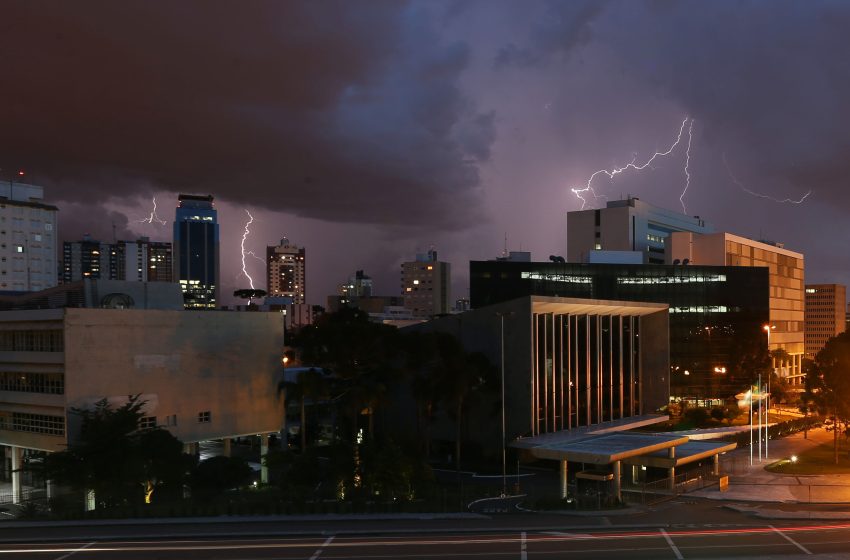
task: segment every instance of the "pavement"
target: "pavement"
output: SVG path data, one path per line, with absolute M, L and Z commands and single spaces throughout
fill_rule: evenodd
M 845 504 L 844 512 L 850 520 L 850 474 L 798 475 L 785 475 L 766 471 L 764 467 L 778 460 L 788 458 L 822 444 L 832 442 L 833 434 L 822 428 L 809 430 L 807 439 L 802 432 L 778 439 L 772 439 L 769 443 L 768 458 L 759 459 L 756 445 L 752 465 L 750 465 L 750 452 L 748 447 L 742 447 L 721 457 L 721 472 L 729 475 L 729 489 L 723 492 L 716 487 L 693 492 L 689 496 L 737 502 L 755 502 L 809 504 Z M 831 515 L 838 515 L 833 509 Z

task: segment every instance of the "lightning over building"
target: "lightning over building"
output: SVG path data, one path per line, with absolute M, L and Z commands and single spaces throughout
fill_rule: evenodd
M 156 222 L 163 226 L 168 223 L 157 216 L 157 206 L 156 197 L 153 197 L 152 202 L 153 206 L 149 217 L 138 220 L 137 219 L 137 223 L 147 223 L 151 224 Z
M 666 156 L 672 153 L 681 142 L 685 129 L 689 124 L 688 133 L 689 138 L 687 147 L 685 171 L 686 177 L 686 187 L 680 198 L 684 209 L 684 203 L 683 199 L 689 185 L 690 177 L 688 166 L 690 158 L 690 148 L 692 135 L 693 121 L 690 117 L 686 117 L 682 122 L 675 140 L 666 151 L 657 151 L 643 163 L 637 164 L 637 156 L 632 157 L 631 162 L 621 167 L 616 167 L 612 169 L 601 169 L 594 172 L 589 178 L 583 187 L 571 187 L 570 190 L 582 203 L 581 209 L 585 208 L 587 204 L 587 200 L 583 195 L 590 194 L 596 200 L 608 198 L 603 195 L 598 195 L 592 185 L 593 181 L 600 175 L 604 175 L 611 179 L 620 174 L 628 170 L 640 171 L 650 167 L 656 158 Z
M 686 151 L 686 159 L 684 168 L 684 172 L 686 177 L 686 181 L 684 189 L 679 199 L 683 209 L 683 213 L 687 214 L 684 198 L 689 188 L 691 176 L 689 171 L 690 157 L 690 152 L 692 141 L 693 119 L 691 119 L 688 130 L 688 141 Z
M 248 216 L 248 220 L 245 224 L 240 246 L 241 250 L 241 266 L 242 274 L 248 279 L 250 288 L 252 289 L 256 289 L 252 277 L 247 270 L 246 263 L 246 257 L 250 254 L 256 258 L 258 258 L 250 251 L 246 251 L 245 247 L 245 243 L 250 233 L 250 225 L 253 223 L 254 219 L 250 211 L 246 209 L 245 211 Z
M 740 182 L 733 173 L 728 163 L 725 152 L 722 155 L 724 165 L 733 183 L 746 193 L 752 196 L 772 201 L 780 204 L 785 203 L 800 205 L 814 192 L 810 188 L 803 196 L 798 199 L 784 198 L 786 199 L 779 199 L 772 196 L 753 191 Z

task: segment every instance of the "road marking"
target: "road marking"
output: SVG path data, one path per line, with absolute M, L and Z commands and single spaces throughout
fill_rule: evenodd
M 787 535 L 783 532 L 772 525 L 769 525 L 770 528 L 789 542 L 799 548 L 803 552 L 808 555 L 812 555 L 812 552 L 802 545 Z
M 321 554 L 325 547 L 326 547 L 334 540 L 335 536 L 331 535 L 333 536 L 328 537 L 325 541 L 315 553 L 311 556 L 309 560 L 316 560 Z
M 527 535 L 526 532 L 521 532 L 521 549 L 520 560 L 527 560 L 527 544 L 526 539 Z
M 665 539 L 675 555 L 678 560 L 683 560 L 683 556 L 680 551 L 671 538 L 665 529 L 661 528 L 659 530 Z
M 96 544 L 96 540 L 83 546 L 64 555 L 56 559 L 57 560 L 63 560 L 71 556 L 76 553 Z

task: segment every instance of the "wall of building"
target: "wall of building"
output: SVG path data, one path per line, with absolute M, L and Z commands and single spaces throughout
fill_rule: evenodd
M 821 350 L 829 339 L 840 334 L 845 331 L 846 286 L 839 284 L 812 284 L 805 287 L 805 356 L 811 359 Z
M 20 331 L 62 329 L 62 352 L 0 352 L 0 365 L 8 371 L 55 371 L 64 373 L 64 390 L 59 394 L 0 390 L 0 444 L 53 451 L 64 448 L 69 438 L 73 439 L 79 427 L 77 417 L 69 414 L 64 434 L 56 435 L 11 430 L 10 422 L 3 423 L 13 412 L 64 417 L 72 407 L 88 407 L 104 397 L 118 406 L 130 395 L 141 394 L 146 401 L 145 414 L 186 442 L 279 431 L 283 420 L 283 401 L 277 385 L 282 378 L 283 322 L 279 313 L 202 312 L 125 309 L 70 309 L 0 312 L 0 344 L 3 330 Z M 199 422 L 199 415 L 208 412 L 209 422 Z

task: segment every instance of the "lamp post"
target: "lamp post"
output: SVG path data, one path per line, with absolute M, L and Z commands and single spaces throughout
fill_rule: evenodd
M 505 347 L 504 324 L 505 316 L 512 316 L 514 312 L 495 312 L 500 318 L 500 350 L 501 380 L 500 384 L 501 394 L 501 436 L 502 458 L 502 497 L 507 496 L 506 485 L 506 418 L 505 395 Z

